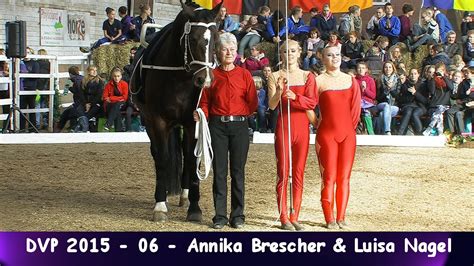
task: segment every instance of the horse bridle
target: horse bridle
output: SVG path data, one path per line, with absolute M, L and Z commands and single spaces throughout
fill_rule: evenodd
M 210 27 L 217 26 L 215 22 L 206 23 L 202 22 L 193 22 L 187 21 L 185 24 L 183 33 L 180 39 L 180 44 L 182 44 L 184 37 L 184 66 L 165 66 L 147 65 L 143 64 L 142 57 L 140 60 L 140 65 L 141 69 L 163 70 L 174 71 L 179 70 L 183 70 L 190 73 L 192 65 L 198 65 L 203 66 L 197 70 L 193 74 L 193 76 L 206 68 L 206 82 L 210 82 L 210 70 L 215 68 L 216 64 L 209 61 L 210 55 L 210 48 L 211 34 Z M 207 40 L 206 50 L 205 55 L 205 61 L 195 60 L 190 47 L 189 37 L 192 27 L 205 27 L 206 29 L 203 37 Z M 188 62 L 188 51 L 191 58 L 191 62 Z

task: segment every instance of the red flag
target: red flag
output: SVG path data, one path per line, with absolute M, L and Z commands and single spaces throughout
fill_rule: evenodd
M 314 7 L 317 7 L 320 11 L 321 13 L 322 8 L 325 4 L 329 4 L 330 0 L 290 0 L 289 5 L 289 7 L 290 9 L 296 6 L 300 6 L 303 10 L 303 12 L 309 12 L 310 9 Z
M 228 15 L 229 14 L 233 14 L 240 15 L 242 11 L 242 0 L 228 0 L 224 1 L 224 6 L 227 10 Z M 215 6 L 221 2 L 223 0 L 214 0 L 214 6 Z

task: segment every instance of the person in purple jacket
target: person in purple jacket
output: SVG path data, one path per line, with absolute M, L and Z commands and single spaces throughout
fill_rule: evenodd
M 403 15 L 399 16 L 399 19 L 401 24 L 401 28 L 399 37 L 399 41 L 405 41 L 407 38 L 412 36 L 411 25 L 410 17 L 414 15 L 414 9 L 412 5 L 407 3 L 402 6 Z
M 390 45 L 394 45 L 395 44 L 399 41 L 399 37 L 401 28 L 401 23 L 398 17 L 394 16 L 393 15 L 393 7 L 391 3 L 387 3 L 384 5 L 385 13 L 386 14 L 379 22 L 379 29 L 380 35 L 385 36 L 390 39 Z
M 132 18 L 131 16 L 127 14 L 127 7 L 123 6 L 121 6 L 118 10 L 120 18 L 121 18 L 122 30 L 122 36 L 124 36 L 126 40 L 130 40 L 133 39 L 134 35 L 135 26 L 132 22 Z

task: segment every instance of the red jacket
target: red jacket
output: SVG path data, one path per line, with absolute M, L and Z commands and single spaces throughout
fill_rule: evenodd
M 115 81 L 111 80 L 106 85 L 103 92 L 103 98 L 105 104 L 105 98 L 110 98 L 110 102 L 112 103 L 121 102 L 126 102 L 128 99 L 128 85 L 126 81 L 121 80 L 117 85 L 119 92 L 120 90 L 121 96 L 115 96 L 114 93 L 114 82 Z
M 361 93 L 362 99 L 366 100 L 368 102 L 375 104 L 376 94 L 376 86 L 375 81 L 369 74 L 363 76 L 357 75 L 356 74 L 356 79 L 358 82 L 361 89 Z M 362 81 L 366 81 L 366 87 L 365 91 L 362 91 Z
M 257 109 L 258 103 L 256 88 L 252 77 L 249 71 L 238 66 L 235 66 L 235 68 L 229 71 L 225 71 L 220 68 L 217 68 L 213 70 L 214 79 L 210 87 L 203 90 L 203 94 L 200 102 L 200 106 L 208 118 L 211 115 L 223 116 L 224 115 L 234 115 L 249 116 Z
M 264 69 L 262 68 L 268 65 L 269 65 L 269 59 L 265 57 L 264 57 L 259 60 L 255 58 L 251 57 L 248 57 L 243 64 L 242 67 L 248 70 L 252 73 L 255 71 L 262 70 Z

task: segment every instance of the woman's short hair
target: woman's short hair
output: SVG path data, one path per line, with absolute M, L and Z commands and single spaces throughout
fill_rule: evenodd
M 76 76 L 80 74 L 79 69 L 79 67 L 75 66 L 70 66 L 68 70 L 69 74 L 76 75 Z
M 226 33 L 221 34 L 219 38 L 220 40 L 218 44 L 218 49 L 221 49 L 224 44 L 228 45 L 230 44 L 237 48 L 237 40 L 235 36 L 231 33 L 226 32 Z

